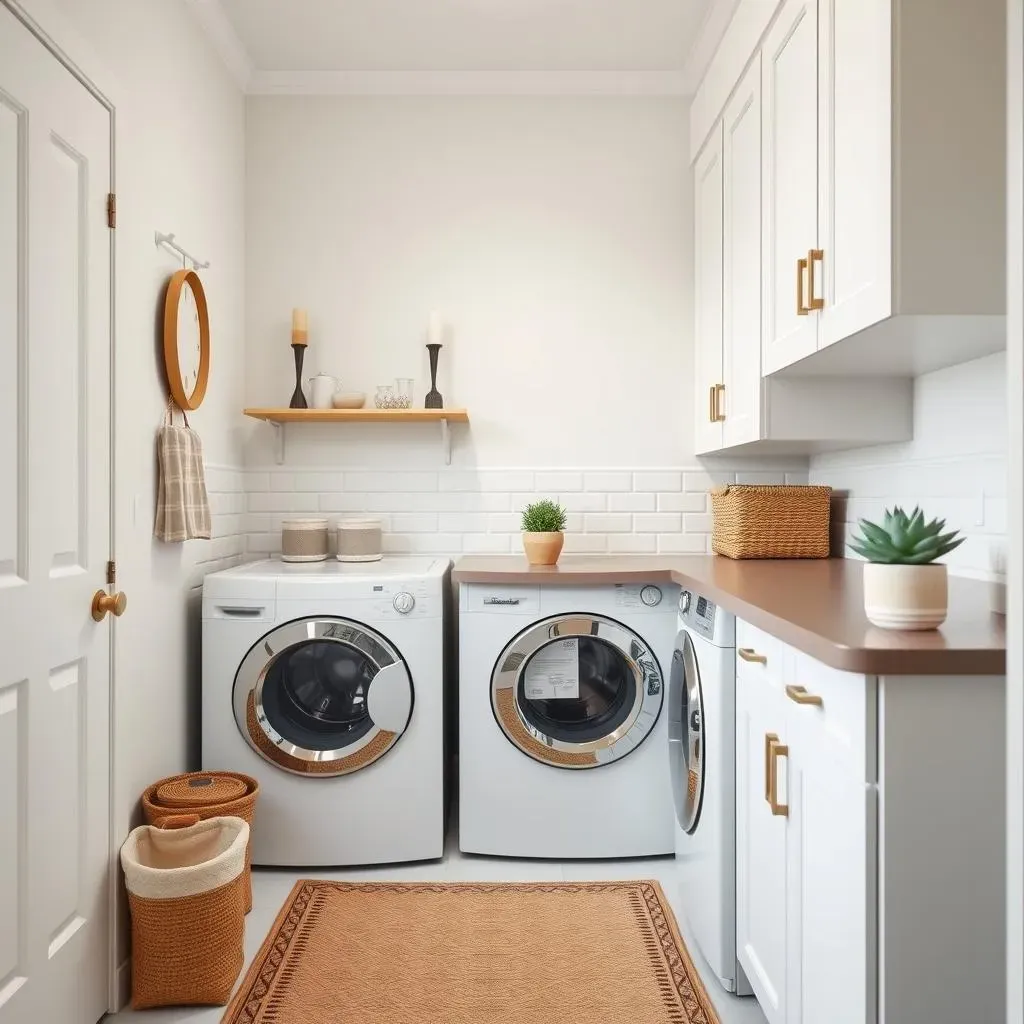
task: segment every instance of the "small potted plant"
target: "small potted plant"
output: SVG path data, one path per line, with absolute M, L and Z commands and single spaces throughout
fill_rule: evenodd
M 864 601 L 867 618 L 881 628 L 903 630 L 925 630 L 938 628 L 945 620 L 948 608 L 948 590 L 947 567 L 935 561 L 958 547 L 964 538 L 957 539 L 958 530 L 944 533 L 945 520 L 936 520 L 926 523 L 924 513 L 917 507 L 909 516 L 899 507 L 886 511 L 881 525 L 860 519 L 861 534 L 850 543 L 851 548 L 869 561 L 864 567 Z
M 564 531 L 566 523 L 566 510 L 550 499 L 543 499 L 526 506 L 522 513 L 523 544 L 528 562 L 532 565 L 552 565 L 556 564 L 564 543 Z

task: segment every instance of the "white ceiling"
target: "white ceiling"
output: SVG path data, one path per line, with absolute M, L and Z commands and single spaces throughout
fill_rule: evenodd
M 682 71 L 713 0 L 286 0 L 220 0 L 224 15 L 246 51 L 255 73 L 274 72 L 649 72 Z

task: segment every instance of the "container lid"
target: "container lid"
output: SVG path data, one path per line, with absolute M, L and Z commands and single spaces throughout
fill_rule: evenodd
M 345 518 L 337 520 L 336 529 L 354 530 L 381 529 L 382 524 L 380 519 L 368 517 L 361 518 Z
M 157 789 L 154 802 L 165 808 L 183 808 L 225 803 L 239 799 L 247 794 L 247 784 L 241 779 L 230 775 L 210 774 L 203 774 L 180 777 L 167 781 Z
M 295 519 L 284 520 L 281 527 L 285 530 L 308 531 L 321 530 L 326 530 L 328 526 L 328 520 L 325 518 L 301 518 Z

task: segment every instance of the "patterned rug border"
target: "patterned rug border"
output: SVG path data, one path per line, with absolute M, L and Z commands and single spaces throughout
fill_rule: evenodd
M 653 924 L 661 949 L 661 961 L 653 965 L 656 971 L 662 971 L 667 963 L 672 982 L 681 1001 L 684 994 L 682 975 L 688 980 L 690 988 L 710 1024 L 721 1024 L 679 929 L 673 910 L 659 882 L 651 879 L 625 881 L 539 882 L 345 882 L 307 878 L 297 880 L 284 902 L 221 1020 L 221 1024 L 253 1024 L 280 971 L 290 972 L 285 960 L 301 927 L 310 923 L 309 904 L 325 890 L 416 892 L 492 892 L 498 890 L 556 892 L 583 891 L 600 892 L 625 890 L 641 898 Z

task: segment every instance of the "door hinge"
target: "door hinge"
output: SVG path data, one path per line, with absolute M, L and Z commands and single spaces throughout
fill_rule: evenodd
M 116 228 L 117 213 L 116 200 L 116 193 L 110 192 L 107 198 L 107 212 L 108 226 L 111 230 Z
M 116 586 L 116 565 L 115 561 L 111 560 L 107 562 L 106 571 L 106 581 L 109 586 Z

